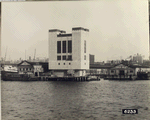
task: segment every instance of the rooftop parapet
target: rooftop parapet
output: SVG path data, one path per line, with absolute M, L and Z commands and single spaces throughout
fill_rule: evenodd
M 57 37 L 68 37 L 73 35 L 71 34 L 61 34 L 57 35 Z
M 66 33 L 66 31 L 57 29 L 50 29 L 49 32 L 55 32 Z
M 89 29 L 84 28 L 80 27 L 74 27 L 76 28 L 72 28 L 72 30 L 83 30 L 89 32 Z

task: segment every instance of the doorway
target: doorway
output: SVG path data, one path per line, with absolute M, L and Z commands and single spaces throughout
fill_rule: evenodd
M 38 74 L 39 73 L 35 72 L 35 76 L 38 76 Z
M 120 70 L 119 73 L 119 75 L 125 75 L 125 74 L 124 70 Z

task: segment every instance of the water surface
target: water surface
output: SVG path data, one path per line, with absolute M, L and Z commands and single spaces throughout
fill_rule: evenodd
M 15 81 L 17 82 L 5 81 L 1 81 L 2 87 L 2 119 L 5 120 L 11 119 L 18 120 L 26 119 L 55 120 L 85 120 L 83 119 L 90 120 L 121 120 L 119 119 L 125 120 L 129 119 L 130 120 L 149 120 L 150 116 L 150 81 L 110 81 L 106 80 L 104 81 L 82 82 L 75 82 L 45 81 L 27 82 L 23 82 Z M 138 114 L 132 115 L 122 115 L 122 109 L 128 109 L 138 109 Z

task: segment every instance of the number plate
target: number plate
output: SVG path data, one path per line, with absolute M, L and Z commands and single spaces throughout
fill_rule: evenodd
M 138 114 L 138 109 L 122 109 L 122 114 Z

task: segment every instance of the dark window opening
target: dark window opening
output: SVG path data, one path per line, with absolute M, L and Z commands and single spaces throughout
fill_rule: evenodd
M 66 41 L 63 41 L 63 53 L 66 53 Z
M 61 60 L 61 56 L 57 56 L 57 60 Z
M 133 70 L 130 70 L 130 73 L 133 73 Z
M 66 60 L 66 56 L 63 56 L 63 60 Z
M 71 65 L 71 63 L 68 64 Z
M 86 40 L 84 40 L 84 53 L 86 53 Z
M 66 60 L 72 60 L 72 55 L 68 55 L 68 59 Z
M 65 63 L 64 64 L 65 66 Z
M 86 55 L 84 55 L 84 60 L 86 60 Z
M 60 65 L 60 63 L 57 64 Z
M 120 70 L 119 73 L 119 75 L 125 75 L 125 74 L 124 70 Z
M 72 53 L 72 41 L 70 39 L 68 42 L 68 53 Z
M 61 53 L 61 41 L 57 41 L 57 53 Z
M 39 73 L 35 72 L 35 76 L 38 76 L 38 74 Z
M 111 73 L 114 73 L 114 70 L 111 70 Z

